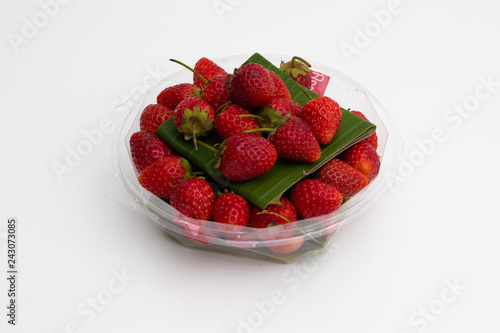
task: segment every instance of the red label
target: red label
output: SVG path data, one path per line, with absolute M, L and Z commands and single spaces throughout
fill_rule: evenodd
M 323 96 L 327 88 L 330 77 L 324 74 L 315 71 L 311 71 L 312 76 L 311 79 L 311 90 L 316 93 L 322 96 Z

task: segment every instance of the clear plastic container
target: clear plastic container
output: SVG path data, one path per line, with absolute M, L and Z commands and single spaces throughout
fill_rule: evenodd
M 192 82 L 192 73 L 183 69 L 163 79 L 148 90 L 138 102 L 131 106 L 127 114 L 121 121 L 114 138 L 112 155 L 115 174 L 108 190 L 108 197 L 147 216 L 166 232 L 187 247 L 285 263 L 289 262 L 311 252 L 321 250 L 328 246 L 339 227 L 354 220 L 378 202 L 386 192 L 393 188 L 402 156 L 402 142 L 397 129 L 389 113 L 378 100 L 357 82 L 338 71 L 314 62 L 310 62 L 313 70 L 328 75 L 330 79 L 325 95 L 334 99 L 344 108 L 363 112 L 370 121 L 376 125 L 379 143 L 377 151 L 381 158 L 381 166 L 379 174 L 367 187 L 347 201 L 334 213 L 314 218 L 301 220 L 286 225 L 263 229 L 257 229 L 246 227 L 239 231 L 233 231 L 231 227 L 217 222 L 196 220 L 183 215 L 163 200 L 155 196 L 140 186 L 130 155 L 129 142 L 130 136 L 139 129 L 139 116 L 146 105 L 156 103 L 156 97 L 164 88 L 179 83 Z M 250 57 L 250 55 L 241 55 L 213 60 L 230 73 Z M 292 56 L 265 55 L 263 56 L 278 67 L 281 60 L 288 61 Z

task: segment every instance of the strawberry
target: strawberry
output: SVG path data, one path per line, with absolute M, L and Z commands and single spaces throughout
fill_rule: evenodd
M 281 197 L 279 203 L 267 205 L 264 210 L 256 206 L 252 207 L 250 215 L 250 226 L 259 229 L 257 233 L 260 239 L 266 241 L 270 241 L 268 247 L 271 251 L 278 253 L 289 253 L 295 251 L 302 245 L 304 240 L 302 236 L 295 237 L 291 238 L 298 229 L 291 223 L 298 220 L 297 212 L 292 202 L 285 198 Z M 280 244 L 275 244 L 275 240 L 280 240 Z
M 289 100 L 291 99 L 291 95 L 285 83 L 279 76 L 279 75 L 274 72 L 270 70 L 268 70 L 269 74 L 270 74 L 274 84 L 275 89 L 274 92 L 273 97 L 277 97 L 284 98 Z
M 302 110 L 301 117 L 311 128 L 320 144 L 327 144 L 333 139 L 340 125 L 342 118 L 342 112 L 337 102 L 330 98 L 325 96 L 320 96 L 308 101 L 304 106 Z
M 156 104 L 151 104 L 146 106 L 142 113 L 140 117 L 140 129 L 144 131 L 154 133 L 162 123 L 173 116 L 173 110 L 169 108 L 162 105 Z
M 223 176 L 232 181 L 242 181 L 255 178 L 265 173 L 274 166 L 277 159 L 277 153 L 275 147 L 267 140 L 259 136 L 243 133 L 239 133 L 233 135 L 224 141 L 221 145 L 219 153 L 220 157 L 220 162 L 218 163 L 219 169 Z
M 211 106 L 207 102 L 200 98 L 196 97 L 192 97 L 184 100 L 175 108 L 173 117 L 174 119 L 174 124 L 180 133 L 184 135 L 186 140 L 193 139 L 196 148 L 197 146 L 197 138 L 200 136 L 206 136 L 213 127 L 213 122 L 215 117 L 215 113 Z
M 165 106 L 171 109 L 175 109 L 178 104 L 183 100 L 190 97 L 196 97 L 195 92 L 202 90 L 198 86 L 188 83 L 181 83 L 176 85 L 168 87 L 161 91 L 157 98 L 157 103 L 161 105 Z
M 203 57 L 197 61 L 194 67 L 194 71 L 195 71 L 208 81 L 214 77 L 218 75 L 226 75 L 227 73 L 226 71 L 211 60 L 207 58 Z M 193 73 L 193 84 L 202 88 L 207 84 L 197 75 Z
M 359 142 L 348 149 L 339 156 L 339 159 L 343 160 L 353 167 L 365 174 L 370 181 L 371 181 L 378 175 L 380 167 L 380 158 L 377 153 L 375 149 L 370 145 L 365 142 Z
M 131 156 L 136 170 L 140 173 L 147 167 L 160 158 L 175 155 L 175 151 L 158 137 L 156 134 L 144 131 L 139 131 L 134 133 L 133 133 L 129 141 Z
M 261 127 L 266 128 L 274 128 L 278 127 L 280 123 L 282 118 L 288 115 L 293 116 L 300 116 L 301 110 L 302 108 L 300 104 L 292 100 L 287 99 L 279 97 L 274 97 L 264 106 L 257 111 L 257 119 Z
M 290 114 L 290 116 L 298 116 L 300 117 L 302 109 L 301 105 L 295 101 L 283 98 L 275 97 L 270 100 L 265 106 L 266 107 L 272 107 L 274 111 L 279 111 L 282 118 L 288 114 Z
M 232 193 L 225 193 L 216 198 L 212 211 L 213 221 L 222 223 L 233 226 L 232 231 L 239 231 L 248 224 L 250 217 L 250 208 L 248 202 L 242 196 Z
M 213 109 L 217 111 L 221 106 L 229 102 L 230 100 L 228 81 L 229 81 L 231 77 L 230 73 L 225 75 L 218 75 L 211 78 L 205 86 L 202 91 L 202 97 Z
M 292 188 L 291 200 L 295 206 L 300 216 L 306 219 L 331 213 L 338 209 L 342 203 L 342 194 L 334 186 L 315 179 L 307 179 L 299 182 Z
M 334 158 L 327 163 L 318 171 L 317 178 L 319 180 L 332 185 L 340 191 L 344 200 L 346 200 L 354 195 L 369 184 L 369 181 L 365 174 L 356 169 L 345 162 Z
M 283 240 L 277 244 L 275 244 L 272 242 L 269 243 L 268 247 L 271 251 L 276 253 L 283 254 L 291 253 L 299 249 L 304 243 L 304 237 L 303 235 L 299 235 L 289 239 Z
M 268 70 L 259 64 L 253 63 L 247 63 L 236 69 L 229 83 L 229 90 L 232 102 L 249 109 L 257 108 L 264 105 L 273 97 L 275 90 L 274 82 Z
M 375 131 L 374 133 L 373 133 L 373 134 L 364 140 L 363 141 L 370 145 L 376 150 L 378 147 L 378 138 Z M 358 116 L 367 121 L 369 121 L 365 115 L 359 111 L 352 111 L 350 112 Z
M 156 161 L 142 171 L 138 178 L 140 185 L 158 197 L 165 199 L 170 199 L 172 188 L 175 186 L 185 178 L 189 177 L 190 166 L 188 161 L 178 156 L 167 156 L 169 157 L 164 157 Z
M 291 201 L 283 197 L 279 199 L 279 204 L 270 204 L 265 207 L 265 209 L 260 208 L 257 206 L 253 206 L 251 210 L 250 217 L 250 223 L 251 227 L 256 228 L 263 228 L 272 227 L 280 224 L 284 224 L 297 221 L 298 218 L 296 210 L 294 206 Z
M 308 62 L 303 59 L 299 57 L 293 57 L 291 61 L 286 62 L 286 63 L 282 61 L 279 69 L 282 71 L 294 80 L 308 89 L 311 89 L 311 82 L 312 76 L 310 68 L 308 68 L 312 66 Z
M 259 125 L 256 118 L 250 117 L 241 117 L 242 115 L 247 116 L 252 114 L 248 110 L 242 107 L 235 104 L 231 104 L 226 107 L 222 111 L 217 117 L 215 122 L 217 134 L 222 141 L 228 138 L 232 135 L 237 133 L 241 133 L 244 131 L 259 128 Z M 259 136 L 262 134 L 259 132 L 255 132 L 251 135 Z
M 170 197 L 170 205 L 186 216 L 192 218 L 203 220 L 207 220 L 211 217 L 213 205 L 215 200 L 215 195 L 213 190 L 209 183 L 205 180 L 200 178 L 190 178 L 182 181 L 172 189 Z
M 273 132 L 269 136 L 269 140 L 275 147 L 279 157 L 291 160 L 303 162 L 316 162 L 321 156 L 321 149 L 310 127 L 299 117 L 291 117 Z

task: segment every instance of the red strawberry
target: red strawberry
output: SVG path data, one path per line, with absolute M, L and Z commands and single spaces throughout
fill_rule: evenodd
M 260 128 L 256 118 L 250 117 L 239 117 L 245 115 L 251 115 L 251 113 L 246 109 L 242 107 L 235 104 L 231 104 L 224 108 L 221 113 L 217 116 L 216 121 L 216 130 L 218 135 L 221 140 L 224 140 L 237 133 L 242 133 L 243 131 Z M 261 136 L 261 132 L 254 132 L 250 134 L 257 136 Z
M 327 144 L 333 139 L 340 125 L 342 118 L 342 112 L 337 102 L 330 98 L 325 96 L 320 96 L 308 101 L 304 106 L 302 110 L 301 117 L 311 128 L 320 144 Z
M 259 64 L 253 63 L 248 63 L 243 65 L 235 71 L 229 83 L 229 90 L 232 102 L 249 109 L 257 108 L 264 105 L 273 97 L 275 90 L 274 82 L 268 70 Z
M 197 143 L 196 139 L 201 136 L 206 136 L 213 127 L 213 122 L 215 117 L 215 113 L 211 106 L 207 102 L 200 98 L 192 97 L 182 101 L 174 110 L 174 124 L 180 133 L 184 135 L 186 140 L 193 139 L 194 141 L 195 147 L 197 147 Z
M 300 104 L 292 100 L 287 99 L 278 97 L 274 97 L 264 107 L 260 108 L 257 113 L 259 125 L 263 128 L 274 128 L 278 127 L 280 123 L 282 118 L 288 115 L 291 117 L 296 116 L 300 116 L 301 110 L 302 108 Z
M 158 197 L 165 199 L 169 199 L 173 188 L 176 185 L 189 175 L 190 167 L 188 161 L 178 156 L 168 156 L 158 160 L 149 166 L 141 172 L 138 178 L 140 184 L 146 189 Z
M 308 62 L 303 59 L 299 57 L 293 57 L 291 61 L 287 62 L 286 63 L 282 61 L 279 69 L 297 82 L 309 89 L 311 89 L 311 81 L 312 77 L 311 70 L 308 68 L 312 66 Z
M 267 140 L 259 136 L 243 133 L 233 135 L 223 142 L 221 146 L 219 169 L 223 176 L 232 181 L 242 181 L 255 178 L 265 173 L 274 166 L 277 159 L 277 153 L 275 147 Z
M 157 98 L 157 103 L 161 105 L 165 106 L 171 109 L 175 109 L 178 104 L 183 100 L 190 97 L 196 97 L 195 91 L 200 91 L 200 87 L 193 84 L 187 83 L 183 83 L 168 87 L 161 91 Z
M 226 71 L 211 60 L 207 58 L 203 57 L 197 61 L 194 67 L 194 70 L 208 81 L 214 77 L 218 75 L 226 75 L 227 73 Z M 203 88 L 206 84 L 199 76 L 193 73 L 193 83 L 199 87 Z
M 251 227 L 256 228 L 262 228 L 271 227 L 275 226 L 279 224 L 284 224 L 297 221 L 298 218 L 296 210 L 294 206 L 291 201 L 283 197 L 279 199 L 280 204 L 270 204 L 265 207 L 265 209 L 260 208 L 257 206 L 253 206 L 251 210 L 250 217 L 250 223 Z
M 319 180 L 332 185 L 338 189 L 341 193 L 343 198 L 346 200 L 354 195 L 369 184 L 369 181 L 365 174 L 356 169 L 345 162 L 338 159 L 332 159 L 327 163 L 318 171 L 317 178 Z
M 376 134 L 376 132 L 374 132 L 371 136 L 362 141 L 363 142 L 365 142 L 370 145 L 376 150 L 378 146 L 378 138 Z M 352 111 L 350 112 L 358 116 L 367 121 L 369 121 L 364 114 L 359 111 Z
M 297 250 L 303 245 L 304 241 L 304 237 L 303 235 L 299 235 L 282 241 L 275 245 L 275 244 L 271 242 L 268 246 L 268 248 L 272 251 L 276 253 L 282 254 L 291 253 Z
M 303 162 L 316 162 L 321 156 L 321 149 L 313 133 L 308 125 L 300 117 L 292 117 L 287 120 L 279 127 L 275 131 L 269 135 L 269 140 L 275 147 L 279 157 L 291 160 Z
M 216 198 L 213 208 L 212 214 L 214 222 L 218 222 L 233 226 L 233 231 L 239 231 L 248 224 L 250 217 L 250 208 L 248 202 L 242 196 L 232 193 L 225 193 Z
M 140 119 L 140 129 L 144 131 L 154 133 L 162 123 L 173 116 L 173 110 L 169 108 L 162 105 L 156 104 L 150 104 L 145 108 L 141 114 Z
M 345 152 L 340 155 L 339 158 L 358 170 L 365 174 L 370 181 L 371 181 L 378 175 L 380 167 L 380 158 L 377 153 L 375 149 L 370 145 L 365 142 L 359 142 L 345 151 Z
M 229 81 L 231 77 L 230 73 L 226 75 L 218 75 L 209 80 L 205 86 L 202 91 L 202 99 L 208 102 L 213 109 L 217 111 L 221 106 L 229 102 L 230 100 L 228 81 Z
M 157 160 L 164 157 L 175 155 L 175 151 L 159 138 L 156 134 L 143 131 L 139 131 L 132 134 L 129 142 L 131 155 L 134 164 L 137 171 L 140 173 L 147 167 Z
M 209 183 L 205 180 L 200 178 L 190 178 L 182 181 L 176 186 L 172 190 L 170 198 L 170 205 L 186 216 L 189 217 L 201 220 L 207 220 L 211 217 L 213 205 L 215 200 L 215 195 L 213 190 Z
M 300 104 L 292 100 L 287 99 L 283 98 L 276 97 L 272 99 L 266 104 L 266 107 L 272 107 L 274 111 L 279 111 L 282 118 L 288 114 L 290 114 L 290 116 L 299 116 L 300 118 L 302 108 Z
M 306 218 L 306 219 L 331 213 L 338 209 L 342 203 L 342 194 L 333 186 L 315 179 L 306 179 L 296 184 L 292 189 L 291 200 L 295 206 L 301 217 Z
M 275 89 L 273 96 L 273 97 L 277 97 L 284 98 L 289 100 L 291 99 L 291 95 L 285 83 L 279 76 L 279 75 L 274 72 L 270 70 L 268 70 L 270 75 L 273 80 L 274 85 Z

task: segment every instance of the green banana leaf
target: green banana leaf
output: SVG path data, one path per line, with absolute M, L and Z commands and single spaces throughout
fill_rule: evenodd
M 227 188 L 240 195 L 259 207 L 263 208 L 269 204 L 277 202 L 284 192 L 305 177 L 312 174 L 331 159 L 354 144 L 370 136 L 376 130 L 375 125 L 366 121 L 342 108 L 343 115 L 342 122 L 333 140 L 328 144 L 322 146 L 322 153 L 320 159 L 314 163 L 295 162 L 278 158 L 276 164 L 265 174 L 256 178 L 241 182 L 228 181 L 215 167 L 216 159 L 214 152 L 200 145 L 196 151 L 192 140 L 185 140 L 183 135 L 179 133 L 175 126 L 172 118 L 164 122 L 158 129 L 156 134 L 184 157 L 214 180 L 222 188 Z M 257 52 L 245 62 L 259 63 L 266 68 L 275 72 L 282 78 L 291 93 L 292 99 L 303 105 L 310 99 L 302 90 L 295 81 L 290 78 Z M 207 136 L 199 139 L 212 146 L 220 142 L 214 130 Z M 314 98 L 318 95 L 309 90 L 308 92 Z

